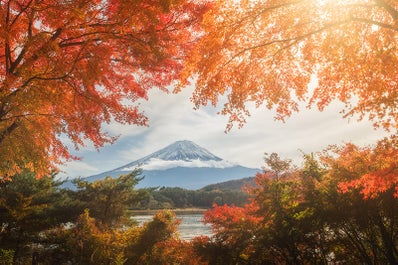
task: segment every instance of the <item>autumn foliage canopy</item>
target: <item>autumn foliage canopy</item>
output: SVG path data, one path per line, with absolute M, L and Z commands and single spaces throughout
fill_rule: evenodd
M 234 123 L 242 125 L 249 114 L 248 104 L 276 110 L 276 118 L 282 120 L 299 109 L 300 102 L 304 102 L 308 107 L 315 106 L 321 111 L 334 100 L 340 100 L 345 106 L 342 111 L 344 117 L 353 116 L 359 119 L 369 119 L 377 126 L 392 130 L 397 130 L 398 110 L 398 91 L 397 86 L 398 66 L 398 2 L 386 0 L 297 0 L 239 1 L 221 0 L 216 2 L 210 12 L 205 15 L 204 22 L 205 37 L 201 40 L 200 49 L 194 50 L 186 76 L 190 76 L 194 73 L 197 77 L 197 86 L 193 99 L 197 106 L 211 103 L 215 105 L 226 96 L 227 100 L 221 113 L 230 117 L 229 129 Z
M 146 125 L 146 118 L 134 102 L 141 98 L 147 99 L 147 90 L 154 87 L 164 89 L 179 77 L 187 55 L 198 35 L 199 23 L 206 8 L 204 1 L 154 1 L 150 0 L 128 1 L 111 0 L 107 1 L 76 0 L 66 1 L 0 0 L 0 174 L 8 177 L 24 168 L 29 168 L 41 175 L 63 160 L 72 158 L 66 144 L 59 139 L 67 136 L 77 148 L 90 141 L 97 148 L 108 142 L 112 142 L 115 138 L 102 130 L 100 125 L 113 121 L 138 125 Z

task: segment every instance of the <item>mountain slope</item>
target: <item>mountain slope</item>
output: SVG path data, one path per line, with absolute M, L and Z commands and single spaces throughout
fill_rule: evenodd
M 221 182 L 253 176 L 261 170 L 241 166 L 222 159 L 214 155 L 209 151 L 190 141 L 178 141 L 149 155 L 120 167 L 114 169 L 103 173 L 85 178 L 85 180 L 92 182 L 93 181 L 105 178 L 107 176 L 116 177 L 128 173 L 137 168 L 142 168 L 144 179 L 139 182 L 136 188 L 155 187 L 179 187 L 189 189 L 198 189 L 207 185 Z
M 224 191 L 241 191 L 243 187 L 248 186 L 246 185 L 255 186 L 254 177 L 255 176 L 252 177 L 248 177 L 240 179 L 236 179 L 218 183 L 208 185 L 200 189 L 200 191 L 213 191 L 217 190 Z

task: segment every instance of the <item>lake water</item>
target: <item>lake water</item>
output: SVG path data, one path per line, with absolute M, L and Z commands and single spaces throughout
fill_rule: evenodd
M 211 234 L 210 225 L 204 225 L 201 221 L 203 217 L 203 214 L 191 213 L 183 213 L 181 214 L 177 213 L 177 218 L 181 220 L 181 222 L 178 229 L 181 239 L 186 240 L 190 240 L 195 237 L 203 235 L 210 236 Z M 134 215 L 132 218 L 140 224 L 151 220 L 154 215 L 146 214 L 144 215 Z

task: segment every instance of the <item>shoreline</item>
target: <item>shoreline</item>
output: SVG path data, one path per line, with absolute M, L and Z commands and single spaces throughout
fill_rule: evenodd
M 130 213 L 133 215 L 153 215 L 158 212 L 161 211 L 166 210 L 170 210 L 176 213 L 177 214 L 201 214 L 211 208 L 170 208 L 166 209 L 153 209 L 133 210 L 129 210 L 129 214 Z

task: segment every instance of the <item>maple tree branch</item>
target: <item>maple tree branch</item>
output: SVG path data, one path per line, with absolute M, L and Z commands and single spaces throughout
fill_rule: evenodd
M 62 79 L 63 83 L 64 82 L 70 87 L 77 93 L 81 96 L 84 96 L 82 92 L 77 88 L 75 84 L 70 81 L 66 78 Z
M 13 73 L 16 67 L 21 61 L 26 51 L 26 47 L 23 48 L 15 61 L 12 60 L 11 51 L 11 50 L 8 39 L 7 39 L 5 47 L 6 59 L 6 72 L 9 73 Z M 7 31 L 10 31 L 10 29 L 17 21 L 20 16 L 29 8 L 33 1 L 34 0 L 30 0 L 25 7 L 22 8 L 10 23 L 10 2 L 12 1 L 8 1 L 7 5 L 7 9 L 6 22 Z M 28 29 L 28 34 L 32 33 L 31 32 L 31 20 L 29 20 Z
M 5 45 L 5 53 L 6 61 L 5 59 L 6 63 L 6 72 L 7 74 L 11 73 L 10 70 L 10 66 L 12 63 L 10 47 L 8 40 Z
M 6 67 L 6 73 L 10 73 L 9 70 L 10 64 L 12 63 L 10 46 L 9 42 L 9 38 L 6 34 L 5 43 L 5 47 Z M 12 1 L 8 1 L 7 4 L 7 9 L 5 21 L 6 32 L 9 32 L 9 28 L 10 10 L 10 2 Z
M 77 57 L 73 63 L 72 64 L 70 69 L 62 75 L 50 77 L 41 77 L 40 75 L 36 75 L 31 77 L 24 82 L 21 86 L 21 88 L 27 87 L 32 81 L 37 80 L 51 81 L 52 80 L 62 80 L 68 77 L 74 71 L 76 64 L 79 59 L 79 56 L 77 56 Z M 14 93 L 20 90 L 16 90 L 12 92 Z M 80 53 L 79 54 L 80 56 Z
M 54 33 L 53 33 L 51 37 L 51 41 L 53 41 L 57 39 L 59 37 L 63 30 L 62 28 L 57 28 Z
M 22 7 L 22 8 L 14 18 L 10 25 L 13 26 L 21 15 L 29 8 L 33 1 L 34 0 L 30 0 L 25 7 Z
M 0 121 L 4 120 L 5 119 L 1 117 L 4 117 L 9 113 L 12 111 L 12 107 L 9 107 L 9 103 L 8 105 L 7 103 L 3 101 L 4 98 L 1 100 L 2 102 L 0 110 Z M 8 110 L 6 110 L 6 107 L 8 107 Z
M 20 63 L 22 60 L 25 54 L 27 49 L 26 46 L 21 50 L 21 51 L 15 61 L 10 63 L 9 72 L 9 73 L 13 73 L 14 71 Z
M 359 18 L 353 17 L 349 20 L 360 22 L 367 24 L 370 24 L 378 26 L 382 28 L 390 29 L 391 30 L 398 31 L 398 27 L 396 26 L 387 24 L 372 20 L 364 18 Z
M 396 21 L 398 20 L 398 11 L 396 10 L 391 6 L 384 0 L 375 0 L 376 4 L 381 7 L 382 7 L 391 15 L 395 22 Z
M 351 19 L 347 19 L 347 20 L 340 21 L 333 23 L 328 24 L 318 29 L 296 37 L 284 39 L 278 39 L 248 47 L 241 50 L 237 53 L 232 56 L 228 61 L 223 64 L 222 68 L 227 65 L 231 62 L 236 58 L 248 51 L 254 50 L 263 47 L 268 46 L 279 43 L 289 43 L 289 44 L 281 48 L 281 50 L 285 49 L 300 41 L 313 35 L 321 32 L 325 30 L 351 21 Z M 292 43 L 289 42 L 294 42 Z
M 7 121 L 15 119 L 20 120 L 18 119 L 25 118 L 35 116 L 53 117 L 57 117 L 62 118 L 62 116 L 54 114 L 55 113 L 23 113 L 25 114 L 14 115 L 0 120 L 3 121 Z M 16 123 L 16 122 L 17 121 L 13 122 Z M 11 127 L 10 125 L 9 127 Z
M 266 7 L 260 10 L 260 12 L 253 17 L 252 21 L 254 21 L 261 15 L 269 11 L 274 11 L 272 10 L 278 9 L 289 6 L 290 5 L 294 5 L 304 1 L 306 0 L 296 0 L 294 1 L 289 2 L 278 4 L 280 5 L 274 5 Z M 242 19 L 241 21 L 245 20 L 246 18 L 250 18 L 251 16 L 252 15 L 248 15 L 248 16 Z
M 86 44 L 92 41 L 99 41 L 102 39 L 91 39 L 93 40 L 88 41 L 90 40 L 80 41 L 67 43 L 63 44 L 59 44 L 59 47 L 63 48 L 68 47 L 76 46 L 80 46 L 84 44 Z
M 11 133 L 19 126 L 17 121 L 19 120 L 17 120 L 13 122 L 13 123 L 0 133 L 0 144 L 2 143 L 6 136 L 10 134 Z
M 33 24 L 33 20 L 30 16 L 29 18 L 28 24 L 28 28 L 27 32 L 28 34 L 28 39 L 32 38 L 33 33 L 32 28 Z
M 9 21 L 10 13 L 10 7 L 11 1 L 7 1 L 7 9 L 5 21 L 6 21 L 6 25 L 8 25 Z
M 15 61 L 10 63 L 9 72 L 9 73 L 13 73 L 23 59 L 25 55 L 27 50 L 28 50 L 29 46 L 24 46 L 18 56 L 15 60 Z M 53 41 L 61 34 L 62 30 L 61 28 L 58 28 L 52 35 L 50 39 L 50 41 Z M 45 43 L 44 43 L 40 49 L 44 49 L 45 46 L 49 44 L 49 42 Z M 35 37 L 34 35 L 33 39 Z
M 66 39 L 63 39 L 58 43 L 59 47 L 64 47 L 77 46 L 89 43 L 90 42 L 94 42 L 103 40 L 99 37 L 93 38 L 80 41 L 70 42 L 71 41 L 79 39 L 90 36 L 91 35 L 100 35 L 98 36 L 105 35 L 110 35 L 109 32 L 103 31 L 97 31 L 95 32 L 91 32 L 82 34 L 78 36 Z
M 288 44 L 279 49 L 277 53 L 296 44 L 304 39 L 328 29 L 336 26 L 355 21 L 378 26 L 396 31 L 398 31 L 398 28 L 395 26 L 368 19 L 351 17 L 351 18 L 333 23 L 326 24 L 326 25 L 316 30 L 311 31 L 305 34 L 291 38 L 283 39 L 278 39 L 256 45 L 242 49 L 237 53 L 232 56 L 228 61 L 223 64 L 222 68 L 230 63 L 235 59 L 241 55 L 248 51 L 254 50 L 263 47 L 268 46 L 279 43 L 288 43 Z
M 118 23 L 102 23 L 99 22 L 95 23 L 87 25 L 89 27 L 94 27 L 92 28 L 99 27 L 114 27 L 120 24 Z
M 255 20 L 263 14 L 269 11 L 274 11 L 272 10 L 278 9 L 291 5 L 297 4 L 301 2 L 303 2 L 303 0 L 295 0 L 297 1 L 293 1 L 284 3 L 278 5 L 274 5 L 262 8 L 257 12 L 254 13 L 256 14 L 251 14 L 250 12 L 245 16 L 240 19 L 235 23 L 232 25 L 227 25 L 224 27 L 228 28 L 232 27 L 232 28 L 231 32 L 235 32 L 245 21 L 250 19 L 253 24 Z M 232 35 L 231 33 L 229 37 Z M 229 39 L 228 37 L 227 40 Z
M 68 71 L 65 74 L 57 76 L 51 77 L 42 77 L 39 75 L 35 75 L 29 78 L 17 89 L 16 89 L 9 94 L 4 97 L 3 97 L 2 101 L 7 102 L 11 99 L 10 98 L 14 96 L 19 93 L 22 89 L 23 88 L 27 87 L 32 81 L 37 80 L 48 80 L 46 81 L 55 80 L 65 80 L 74 70 L 78 61 L 79 61 L 81 53 L 81 50 L 76 57 Z M 4 105 L 0 113 L 0 118 L 9 112 L 4 112 Z

